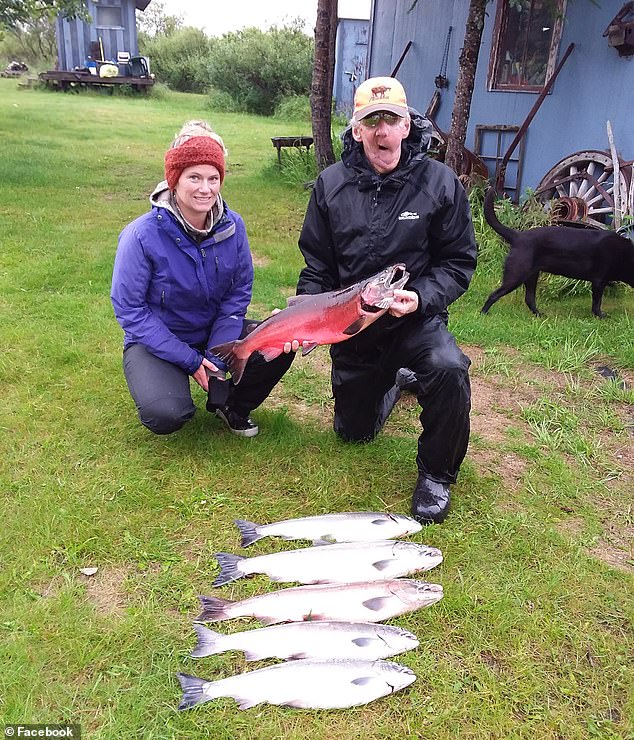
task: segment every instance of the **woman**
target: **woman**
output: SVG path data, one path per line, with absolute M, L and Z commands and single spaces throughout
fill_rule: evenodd
M 219 192 L 225 176 L 225 149 L 221 139 L 203 122 L 187 122 L 165 155 L 165 178 L 151 194 L 151 211 L 136 219 L 121 232 L 115 260 L 111 294 L 115 315 L 124 332 L 123 366 L 128 387 L 135 402 L 141 423 L 156 434 L 168 434 L 181 428 L 195 413 L 189 382 L 190 377 L 209 394 L 207 409 L 216 413 L 236 435 L 254 437 L 259 431 L 248 415 L 271 391 L 266 377 L 273 369 L 253 375 L 252 369 L 263 363 L 254 361 L 237 389 L 225 380 L 225 365 L 206 348 L 239 338 L 245 331 L 245 314 L 252 296 L 253 266 L 243 219 L 228 207 Z

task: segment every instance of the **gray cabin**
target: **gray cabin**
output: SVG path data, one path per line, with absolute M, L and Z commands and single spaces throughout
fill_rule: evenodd
M 549 190 L 563 198 L 572 218 L 602 221 L 609 210 L 613 173 L 606 122 L 610 121 L 621 164 L 619 193 L 628 201 L 630 212 L 634 212 L 632 96 L 634 92 L 634 3 L 620 0 L 552 0 L 528 0 L 510 5 L 508 0 L 490 0 L 487 8 L 465 146 L 484 161 L 491 175 L 570 44 L 575 45 L 524 136 L 507 170 L 506 189 L 516 200 L 527 188 Z M 390 74 L 398 66 L 396 76 L 405 86 L 410 104 L 425 113 L 436 92 L 437 107 L 432 117 L 440 129 L 447 132 L 450 127 L 459 62 L 470 0 L 372 0 L 366 77 Z
M 58 70 L 63 71 L 84 68 L 95 62 L 111 61 L 120 65 L 121 74 L 148 74 L 147 64 L 140 63 L 138 70 L 130 70 L 127 66 L 131 60 L 139 59 L 135 10 L 144 11 L 152 0 L 86 0 L 86 6 L 91 18 L 90 22 L 77 19 L 68 19 L 58 16 L 56 24 L 56 31 L 58 55 Z

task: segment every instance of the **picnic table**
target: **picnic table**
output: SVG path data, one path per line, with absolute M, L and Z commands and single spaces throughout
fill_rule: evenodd
M 310 147 L 313 143 L 313 137 L 309 136 L 278 136 L 276 137 L 271 137 L 272 144 L 277 149 L 278 164 L 281 164 L 281 149 L 284 147 L 291 147 L 300 148 L 305 147 L 307 152 L 309 151 Z

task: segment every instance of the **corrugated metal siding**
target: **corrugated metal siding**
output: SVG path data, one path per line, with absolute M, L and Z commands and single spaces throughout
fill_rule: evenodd
M 623 4 L 622 0 L 601 0 L 599 8 L 587 0 L 569 2 L 558 58 L 562 56 L 569 44 L 574 41 L 576 47 L 527 132 L 521 189 L 536 186 L 546 172 L 562 158 L 580 149 L 607 149 L 606 119 L 611 121 L 617 146 L 624 160 L 634 159 L 634 127 L 632 123 L 632 96 L 634 89 L 634 57 L 624 58 L 608 45 L 602 33 Z M 442 103 L 435 119 L 441 128 L 449 130 L 458 66 L 458 59 L 462 45 L 469 2 L 464 0 L 420 0 L 412 13 L 406 14 L 412 0 L 374 0 L 368 76 L 390 73 L 410 37 L 414 43 L 398 74 L 406 88 L 410 104 L 425 111 L 434 91 L 434 79 L 440 68 L 448 25 L 453 26 L 448 68 L 449 88 L 442 91 Z M 476 125 L 521 125 L 536 100 L 536 93 L 490 92 L 486 88 L 496 3 L 488 4 L 466 145 L 473 150 Z

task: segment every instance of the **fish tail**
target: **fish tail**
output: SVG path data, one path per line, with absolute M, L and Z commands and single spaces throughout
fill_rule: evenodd
M 214 555 L 221 569 L 220 573 L 215 580 L 212 585 L 216 587 L 244 577 L 245 573 L 240 570 L 238 566 L 239 562 L 246 559 L 242 556 L 221 552 Z
M 196 658 L 200 658 L 224 652 L 225 648 L 221 645 L 225 636 L 206 627 L 200 624 L 193 624 L 197 635 L 198 641 L 191 653 L 191 657 Z
M 228 612 L 228 608 L 236 602 L 216 597 L 200 595 L 199 598 L 202 606 L 202 610 L 195 621 L 198 622 L 212 622 L 221 621 L 230 618 L 230 614 Z
M 258 540 L 262 539 L 265 536 L 260 534 L 256 531 L 260 525 L 247 520 L 242 520 L 234 520 L 234 522 L 239 529 L 242 537 L 241 544 L 242 547 L 246 547 Z
M 195 706 L 210 700 L 215 697 L 208 695 L 205 690 L 210 682 L 188 674 L 178 673 L 177 676 L 181 685 L 183 695 L 178 707 L 181 711 Z
M 230 371 L 233 384 L 236 385 L 239 383 L 244 371 L 248 358 L 242 358 L 237 355 L 236 348 L 240 340 L 224 343 L 210 348 L 209 351 L 214 355 L 218 357 L 226 363 Z

